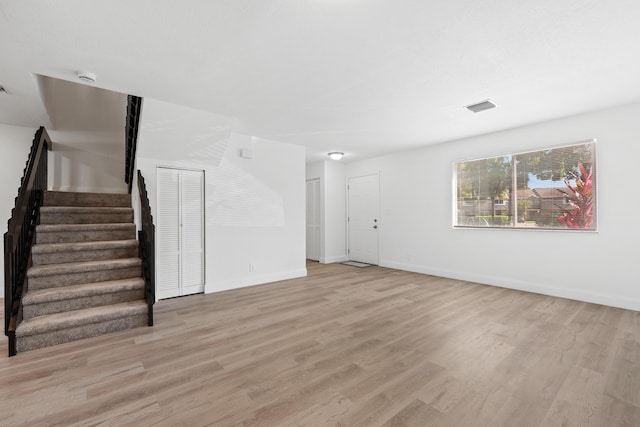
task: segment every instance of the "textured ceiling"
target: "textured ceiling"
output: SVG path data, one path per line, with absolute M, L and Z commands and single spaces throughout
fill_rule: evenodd
M 345 151 L 345 162 L 623 104 L 640 101 L 640 3 L 636 0 L 458 0 L 438 1 L 416 0 L 231 0 L 183 1 L 159 0 L 61 1 L 57 2 L 0 0 L 0 82 L 11 94 L 0 94 L 0 123 L 34 126 L 49 122 L 36 74 L 74 81 L 76 70 L 89 70 L 97 75 L 96 87 L 175 103 L 238 118 L 237 132 L 307 146 L 308 161 L 325 159 L 327 151 Z M 490 98 L 499 107 L 479 114 L 470 113 L 463 106 Z

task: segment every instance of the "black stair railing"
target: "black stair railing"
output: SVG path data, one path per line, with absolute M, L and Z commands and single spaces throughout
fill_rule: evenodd
M 153 327 L 153 306 L 155 302 L 155 229 L 145 182 L 144 178 L 138 169 L 137 174 L 138 193 L 140 197 L 141 229 L 138 233 L 139 247 L 139 254 L 142 261 L 142 269 L 145 286 L 145 297 L 148 307 L 148 325 Z
M 20 184 L 15 202 L 4 238 L 4 262 L 5 284 L 4 294 L 5 334 L 8 338 L 8 344 L 9 356 L 14 356 L 16 352 L 16 341 L 15 330 L 22 319 L 21 304 L 22 296 L 26 289 L 26 273 L 29 266 L 32 246 L 35 234 L 35 228 L 39 219 L 39 211 L 47 186 L 47 161 L 48 155 L 47 150 L 51 150 L 51 141 L 44 127 L 40 127 L 35 135 Z
M 128 94 L 128 99 L 125 131 L 126 137 L 125 160 L 125 181 L 128 185 L 128 191 L 131 195 L 134 175 L 135 162 L 135 158 L 137 146 L 138 129 L 139 125 L 142 103 L 142 98 Z

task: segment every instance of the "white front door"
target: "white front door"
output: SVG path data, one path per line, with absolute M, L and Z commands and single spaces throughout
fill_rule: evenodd
M 379 174 L 348 178 L 348 222 L 349 244 L 349 260 L 378 265 L 378 240 L 379 218 Z
M 160 167 L 157 170 L 157 210 L 156 247 L 157 259 L 156 293 L 159 299 L 204 292 L 204 172 Z
M 318 261 L 320 257 L 320 179 L 314 179 L 306 182 L 306 258 L 312 260 Z

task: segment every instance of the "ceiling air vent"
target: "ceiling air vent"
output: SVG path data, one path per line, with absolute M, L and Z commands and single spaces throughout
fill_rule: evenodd
M 471 111 L 475 113 L 491 109 L 496 107 L 496 105 L 489 100 L 485 100 L 485 101 L 480 102 L 466 106 L 464 107 Z

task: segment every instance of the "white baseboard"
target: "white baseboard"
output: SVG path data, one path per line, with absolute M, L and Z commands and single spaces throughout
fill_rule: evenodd
M 632 310 L 636 311 L 640 311 L 640 299 L 583 290 L 573 288 L 559 287 L 496 276 L 478 275 L 455 271 L 433 268 L 425 266 L 389 261 L 381 261 L 380 266 L 419 273 L 467 281 L 481 284 L 506 288 L 552 296 Z
M 303 269 L 265 274 L 261 275 L 253 275 L 240 277 L 231 279 L 219 280 L 214 280 L 205 284 L 205 292 L 206 294 L 224 291 L 234 289 L 286 280 L 307 276 L 307 269 Z

